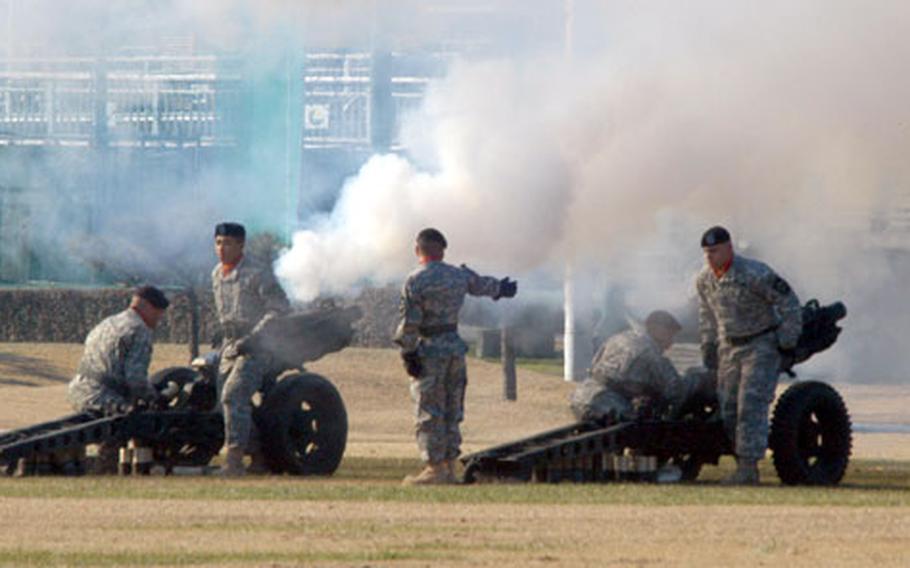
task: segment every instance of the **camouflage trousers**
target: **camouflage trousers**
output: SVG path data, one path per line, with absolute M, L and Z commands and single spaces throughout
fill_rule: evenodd
M 67 398 L 77 412 L 104 412 L 109 409 L 129 405 L 130 397 L 91 378 L 78 375 L 68 385 Z
M 576 418 L 580 421 L 601 421 L 607 419 L 614 421 L 629 419 L 635 416 L 634 407 L 625 396 L 603 385 L 589 379 L 577 386 L 571 398 L 570 406 Z
M 763 458 L 767 449 L 769 429 L 769 408 L 774 397 L 778 379 L 780 358 L 776 335 L 768 332 L 741 346 L 734 346 L 722 341 L 719 351 L 718 386 L 718 397 L 723 424 L 729 438 L 734 444 L 735 452 L 738 457 L 757 460 Z
M 222 357 L 219 368 L 218 394 L 222 406 L 225 428 L 225 445 L 229 447 L 234 446 L 247 450 L 251 447 L 251 437 L 255 443 L 257 439 L 253 417 L 252 397 L 262 386 L 264 378 L 270 367 L 269 362 L 260 357 L 245 355 L 241 355 L 232 358 Z M 222 350 L 222 354 L 231 352 L 231 344 L 226 344 Z
M 410 391 L 415 404 L 415 418 L 416 438 L 421 457 L 425 462 L 434 463 L 453 459 L 460 455 L 461 436 L 460 427 L 464 414 L 464 401 L 467 379 L 464 355 L 422 358 L 423 370 L 419 378 L 411 378 Z

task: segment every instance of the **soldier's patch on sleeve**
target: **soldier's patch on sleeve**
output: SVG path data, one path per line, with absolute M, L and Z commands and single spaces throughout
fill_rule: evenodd
M 773 289 L 783 295 L 788 295 L 791 291 L 789 284 L 785 280 L 778 276 L 775 276 L 772 285 Z

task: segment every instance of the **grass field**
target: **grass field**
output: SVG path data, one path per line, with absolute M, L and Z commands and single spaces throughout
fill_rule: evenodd
M 719 467 L 706 467 L 697 483 L 685 485 L 490 485 L 416 488 L 400 486 L 400 477 L 416 469 L 407 386 L 393 351 L 347 350 L 315 363 L 311 369 L 331 378 L 343 394 L 350 417 L 349 449 L 339 471 L 331 478 L 252 477 L 238 480 L 198 477 L 0 479 L 0 565 L 7 566 L 623 566 L 909 566 L 910 557 L 910 436 L 859 433 L 855 438 L 855 458 L 842 485 L 836 488 L 794 488 L 780 486 L 769 463 L 764 463 L 761 488 L 726 488 L 715 483 L 733 464 L 725 458 Z M 530 365 L 519 367 L 519 401 L 511 404 L 500 399 L 501 372 L 494 363 L 471 360 L 465 429 L 467 452 L 570 421 L 565 399 L 572 387 Z M 66 414 L 65 384 L 79 354 L 79 345 L 0 345 L 0 428 L 13 428 Z M 910 399 L 904 388 L 838 385 L 857 421 L 899 421 Z M 165 345 L 157 348 L 153 368 L 185 363 L 184 348 Z

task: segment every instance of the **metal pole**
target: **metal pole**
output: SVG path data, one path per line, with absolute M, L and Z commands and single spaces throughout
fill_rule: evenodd
M 564 287 L 564 378 L 566 382 L 583 380 L 593 357 L 592 323 L 589 315 L 590 305 L 590 288 L 584 274 L 580 275 L 573 266 L 573 261 L 568 261 L 566 268 Z
M 582 380 L 592 357 L 592 348 L 587 318 L 578 319 L 576 311 L 580 308 L 579 295 L 578 276 L 573 265 L 575 261 L 571 259 L 566 262 L 564 286 L 564 339 L 563 343 L 564 363 L 564 380 L 568 382 Z M 564 56 L 567 64 L 571 62 L 572 56 L 574 21 L 574 0 L 564 0 Z
M 568 382 L 574 381 L 577 375 L 576 371 L 575 338 L 576 333 L 575 312 L 575 294 L 571 262 L 567 264 L 565 269 L 564 286 L 564 332 L 563 345 L 564 367 L 564 380 Z
M 190 352 L 191 360 L 199 356 L 200 348 L 200 310 L 198 297 L 194 288 L 191 284 L 186 291 L 186 296 L 188 301 L 190 312 Z
M 503 398 L 507 401 L 517 401 L 517 396 L 516 354 L 514 347 L 512 330 L 508 324 L 504 324 L 501 329 L 501 355 L 503 370 Z

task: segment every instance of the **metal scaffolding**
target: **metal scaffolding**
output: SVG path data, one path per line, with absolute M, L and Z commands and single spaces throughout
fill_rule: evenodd
M 420 105 L 429 82 L 442 74 L 447 61 L 446 56 L 432 53 L 417 56 L 408 54 L 322 52 L 307 54 L 304 59 L 304 75 L 303 144 L 305 150 L 319 148 L 402 149 L 399 128 L 404 117 Z
M 236 143 L 237 114 L 242 92 L 242 76 L 238 71 L 230 70 L 230 62 L 213 57 L 133 57 L 6 60 L 0 69 L 0 145 L 94 145 L 160 147 L 231 145 Z

